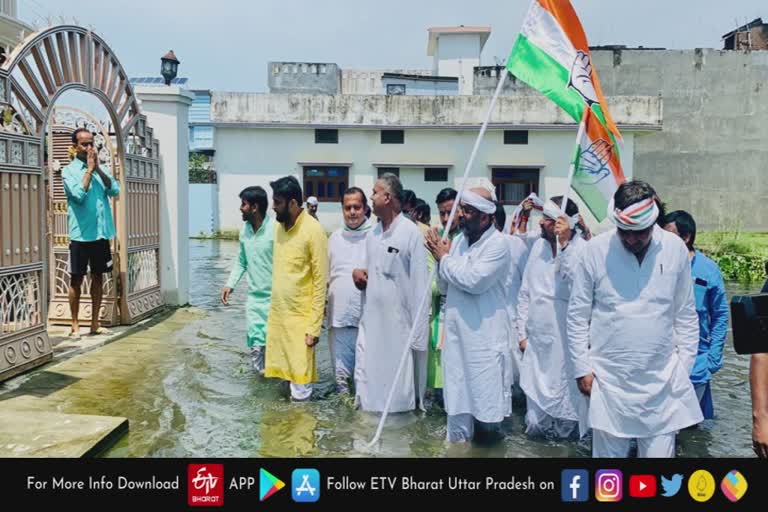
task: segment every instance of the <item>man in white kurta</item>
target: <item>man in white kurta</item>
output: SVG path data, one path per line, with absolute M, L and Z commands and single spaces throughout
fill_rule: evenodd
M 461 221 L 462 234 L 451 243 L 437 239 L 436 232 L 431 232 L 428 247 L 439 264 L 439 286 L 446 295 L 445 318 L 445 339 L 442 356 L 445 410 L 447 414 L 447 437 L 450 442 L 471 441 L 475 436 L 475 426 L 493 432 L 508 413 L 508 395 L 505 391 L 505 356 L 508 352 L 511 327 L 506 307 L 507 294 L 505 287 L 510 255 L 509 246 L 503 235 L 494 227 L 493 216 L 496 208 L 490 192 L 483 188 L 475 188 L 462 192 L 461 199 L 463 214 Z
M 634 181 L 620 185 L 608 208 L 608 215 L 618 228 L 595 237 L 587 244 L 575 272 L 568 313 L 569 348 L 579 389 L 590 398 L 588 422 L 593 431 L 593 457 L 628 457 L 631 439 L 637 439 L 638 457 L 673 457 L 676 432 L 703 420 L 701 409 L 689 377 L 697 352 L 699 329 L 693 296 L 688 250 L 680 238 L 659 228 L 655 222 L 659 213 L 652 187 L 644 182 Z
M 355 287 L 352 276 L 355 268 L 364 268 L 366 264 L 365 241 L 366 235 L 373 229 L 373 223 L 366 218 L 367 200 L 363 191 L 355 186 L 346 190 L 342 198 L 342 209 L 344 225 L 330 236 L 328 245 L 329 255 L 329 285 L 327 310 L 329 331 L 329 343 L 338 393 L 349 394 L 349 380 L 354 376 L 356 342 L 358 334 L 358 326 L 362 311 L 362 292 Z
M 426 386 L 426 356 L 428 332 L 428 307 L 422 308 L 422 315 L 416 318 L 428 287 L 427 254 L 424 245 L 424 237 L 416 225 L 401 213 L 402 186 L 397 176 L 386 172 L 375 184 L 371 198 L 373 210 L 380 220 L 366 238 L 366 269 L 355 271 L 355 283 L 364 290 L 363 307 L 356 347 L 356 364 L 355 373 L 356 403 L 364 411 L 380 412 L 384 410 L 390 390 L 394 387 L 394 394 L 389 412 L 413 411 L 417 406 L 423 408 L 423 397 Z M 400 359 L 405 350 L 409 351 L 404 368 L 398 380 L 394 381 Z
M 518 335 L 523 353 L 520 371 L 520 385 L 527 398 L 526 434 L 554 438 L 578 438 L 580 413 L 585 415 L 585 404 L 574 379 L 572 367 L 566 359 L 566 320 L 574 266 L 586 243 L 574 230 L 579 215 L 577 206 L 569 200 L 565 216 L 560 209 L 562 195 L 545 202 L 541 224 L 541 237 L 534 243 L 526 266 L 519 298 L 518 313 Z
M 505 375 L 506 381 L 504 385 L 505 392 L 509 397 L 504 399 L 508 404 L 508 416 L 512 415 L 512 399 L 516 386 L 519 393 L 519 377 L 522 358 L 522 352 L 519 347 L 519 341 L 517 333 L 517 315 L 518 301 L 523 275 L 529 254 L 529 249 L 525 242 L 519 237 L 505 233 L 504 228 L 507 224 L 503 204 L 496 202 L 495 223 L 497 230 L 502 232 L 510 250 L 509 268 L 506 278 L 505 289 L 507 294 L 506 303 L 509 320 L 512 327 L 509 342 L 509 351 L 505 355 Z

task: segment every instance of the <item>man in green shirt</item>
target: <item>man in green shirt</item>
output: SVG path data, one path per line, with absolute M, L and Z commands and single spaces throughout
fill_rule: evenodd
M 253 370 L 263 375 L 264 371 L 267 322 L 270 306 L 272 282 L 272 265 L 274 233 L 274 223 L 267 215 L 268 199 L 265 190 L 257 185 L 245 189 L 240 193 L 241 205 L 240 209 L 244 223 L 239 236 L 239 252 L 226 285 L 221 292 L 221 302 L 225 305 L 229 305 L 229 297 L 243 275 L 247 275 L 248 293 L 246 304 L 247 344 L 251 351 L 251 359 Z
M 428 349 L 427 388 L 433 390 L 433 397 L 438 404 L 442 404 L 442 392 L 443 384 L 441 358 L 441 354 L 443 342 L 443 333 L 446 296 L 439 293 L 436 279 L 432 284 L 432 305 L 430 319 L 430 341 Z M 440 217 L 440 221 L 443 228 L 437 232 L 442 237 L 447 225 L 451 210 L 458 193 L 454 188 L 443 188 L 436 197 L 436 203 Z M 462 210 L 458 207 L 449 231 L 449 238 L 452 240 L 460 234 L 459 223 Z
M 93 134 L 85 128 L 78 128 L 72 135 L 72 142 L 77 156 L 62 171 L 62 179 L 68 206 L 68 220 L 70 247 L 69 268 L 70 277 L 69 300 L 72 317 L 71 339 L 79 339 L 79 324 L 78 320 L 82 281 L 90 268 L 91 279 L 92 313 L 90 335 L 109 333 L 99 326 L 99 315 L 102 299 L 103 275 L 112 271 L 112 258 L 109 241 L 116 235 L 110 204 L 110 198 L 117 196 L 120 191 L 119 182 L 99 168 L 98 150 L 95 148 Z

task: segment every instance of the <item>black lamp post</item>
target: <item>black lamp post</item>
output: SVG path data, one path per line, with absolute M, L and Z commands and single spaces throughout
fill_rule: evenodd
M 172 80 L 176 78 L 178 70 L 178 66 L 180 62 L 176 57 L 173 51 L 171 50 L 161 58 L 161 75 L 164 77 L 166 85 L 170 85 Z

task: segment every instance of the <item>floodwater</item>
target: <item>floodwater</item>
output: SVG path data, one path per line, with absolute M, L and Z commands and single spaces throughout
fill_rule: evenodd
M 155 357 L 142 361 L 142 371 L 135 374 L 141 382 L 131 383 L 131 398 L 121 400 L 120 410 L 110 412 L 130 418 L 130 433 L 109 451 L 107 456 L 198 457 L 430 457 L 456 456 L 477 457 L 582 457 L 591 455 L 589 446 L 568 442 L 529 439 L 523 433 L 523 404 L 516 402 L 513 418 L 505 424 L 503 440 L 491 446 L 448 446 L 445 442 L 445 416 L 434 407 L 426 412 L 389 415 L 379 447 L 372 453 L 355 449 L 373 437 L 379 417 L 356 411 L 349 400 L 335 395 L 332 388 L 328 346 L 324 335 L 318 347 L 319 384 L 316 399 L 307 403 L 291 403 L 279 382 L 258 377 L 250 370 L 245 341 L 244 280 L 227 307 L 220 305 L 218 296 L 237 251 L 237 242 L 191 240 L 191 304 L 207 313 L 175 332 L 168 333 L 167 343 Z M 730 337 L 726 345 L 724 368 L 715 376 L 713 385 L 717 418 L 706 421 L 696 429 L 683 431 L 678 438 L 677 456 L 696 457 L 751 457 L 751 410 L 748 377 L 749 357 L 735 354 Z M 757 291 L 730 283 L 728 295 Z M 93 414 L 103 413 L 104 408 L 95 403 Z

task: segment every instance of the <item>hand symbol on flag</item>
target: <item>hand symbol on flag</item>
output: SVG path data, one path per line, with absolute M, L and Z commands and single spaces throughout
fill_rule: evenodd
M 610 160 L 612 152 L 612 145 L 603 139 L 599 139 L 581 153 L 576 178 L 581 183 L 593 185 L 601 181 L 610 175 L 611 171 L 608 164 Z
M 597 95 L 592 80 L 592 67 L 589 55 L 581 51 L 577 51 L 577 55 L 572 66 L 571 72 L 568 85 L 578 92 L 584 98 L 589 108 L 593 104 L 598 102 Z

